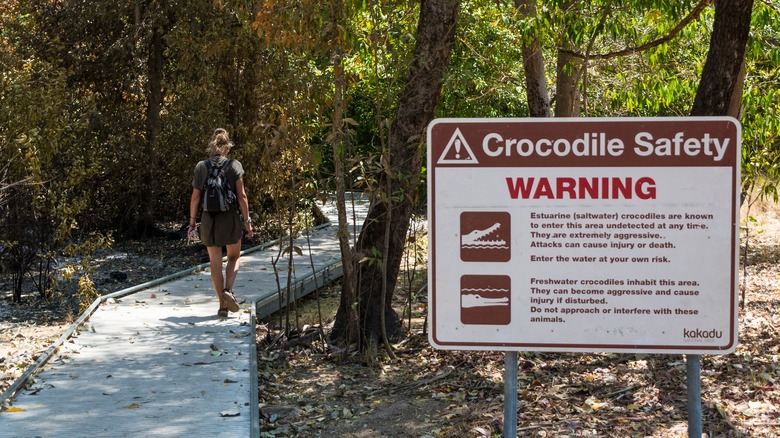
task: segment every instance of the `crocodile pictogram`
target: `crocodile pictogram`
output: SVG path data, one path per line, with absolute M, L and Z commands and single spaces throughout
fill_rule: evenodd
M 501 224 L 498 222 L 487 228 L 482 230 L 476 229 L 461 237 L 461 247 L 480 247 L 484 248 L 505 247 L 506 241 L 500 238 L 491 240 L 485 239 L 486 238 L 501 228 Z
M 476 293 L 472 294 L 465 294 L 461 295 L 461 307 L 464 308 L 484 307 L 493 306 L 509 306 L 509 297 L 498 297 L 494 298 L 486 297 Z

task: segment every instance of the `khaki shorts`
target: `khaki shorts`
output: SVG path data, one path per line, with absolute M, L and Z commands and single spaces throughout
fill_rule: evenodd
M 224 246 L 239 242 L 243 236 L 243 229 L 241 219 L 237 209 L 223 212 L 210 212 L 204 211 L 201 218 L 200 231 L 200 237 L 203 244 L 207 246 Z

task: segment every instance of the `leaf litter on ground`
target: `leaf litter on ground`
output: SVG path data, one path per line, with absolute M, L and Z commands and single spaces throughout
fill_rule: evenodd
M 271 326 L 258 340 L 261 428 L 269 436 L 311 437 L 328 436 L 351 437 L 501 437 L 504 417 L 503 352 L 439 351 L 429 346 L 423 327 L 425 304 L 417 302 L 413 313 L 419 323 L 410 330 L 408 339 L 396 348 L 397 363 L 382 358 L 366 364 L 331 347 L 321 340 L 307 347 L 294 343 L 276 342 L 269 346 L 263 341 L 275 329 Z M 518 436 L 541 437 L 575 436 L 612 437 L 688 437 L 686 365 L 684 355 L 520 352 L 517 401 Z M 703 430 L 708 436 L 727 437 L 780 436 L 780 302 L 777 295 L 780 289 L 780 223 L 773 208 L 762 212 L 760 224 L 764 232 L 751 234 L 745 256 L 744 236 L 740 259 L 740 294 L 744 295 L 739 318 L 739 345 L 732 355 L 702 355 L 701 371 Z

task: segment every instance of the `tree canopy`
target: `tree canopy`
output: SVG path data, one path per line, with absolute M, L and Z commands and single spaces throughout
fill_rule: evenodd
M 393 125 L 408 102 L 404 98 L 420 37 L 421 11 L 433 1 L 409 2 L 394 0 L 348 1 L 278 0 L 268 2 L 144 0 L 122 4 L 107 1 L 11 0 L 0 5 L 0 149 L 0 251 L 4 271 L 15 273 L 15 290 L 32 271 L 42 294 L 47 296 L 57 261 L 65 254 L 87 252 L 116 238 L 157 236 L 159 222 L 186 220 L 192 171 L 215 127 L 225 127 L 236 140 L 235 154 L 247 170 L 246 181 L 253 211 L 261 221 L 283 212 L 276 221 L 284 225 L 304 202 L 335 188 L 340 177 L 344 187 L 370 191 L 380 199 L 392 199 L 400 193 L 387 192 L 387 175 L 412 182 L 399 199 L 411 203 L 409 213 L 424 211 L 422 159 L 402 174 L 389 172 L 393 156 L 393 136 L 408 126 Z M 448 64 L 437 87 L 436 117 L 522 117 L 534 115 L 620 117 L 684 116 L 691 111 L 705 67 L 715 16 L 713 0 L 659 1 L 461 1 Z M 743 125 L 743 192 L 754 190 L 777 197 L 779 158 L 780 4 L 775 0 L 759 0 L 753 6 L 744 65 L 744 83 L 738 115 Z M 424 138 L 416 137 L 418 152 Z

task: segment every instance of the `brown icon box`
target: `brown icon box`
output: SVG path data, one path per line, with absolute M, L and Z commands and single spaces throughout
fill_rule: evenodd
M 462 261 L 473 262 L 508 262 L 511 257 L 511 215 L 507 212 L 462 212 L 460 218 L 460 234 L 461 238 L 460 255 Z
M 499 275 L 465 275 L 461 277 L 460 297 L 461 323 L 466 324 L 497 325 L 508 325 L 511 320 L 511 280 L 509 276 Z

